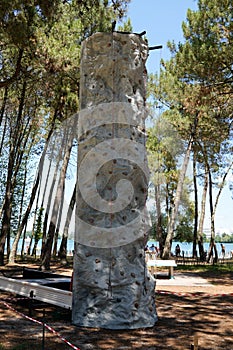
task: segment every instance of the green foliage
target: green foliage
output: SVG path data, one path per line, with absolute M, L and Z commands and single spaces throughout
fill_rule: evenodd
M 157 241 L 159 240 L 158 233 L 156 227 L 156 221 L 157 219 L 155 211 L 150 211 L 150 214 L 152 223 L 152 227 L 150 231 L 149 238 L 149 239 L 153 239 Z M 167 234 L 167 227 L 168 219 L 167 215 L 162 213 L 161 216 L 161 225 L 162 235 L 163 239 L 165 239 Z
M 4 253 L 4 241 L 13 224 L 14 231 L 18 228 L 29 202 L 29 196 L 35 171 L 47 140 L 54 129 L 78 111 L 79 105 L 80 57 L 81 43 L 92 34 L 99 31 L 111 31 L 113 21 L 123 21 L 129 0 L 100 1 L 96 0 L 76 0 L 68 1 L 58 0 L 48 1 L 42 0 L 34 1 L 14 0 L 10 1 L 4 0 L 0 2 L 0 43 L 1 54 L 0 91 L 1 106 L 0 127 L 0 148 L 1 163 L 0 178 L 0 205 L 1 209 L 6 196 L 8 201 L 1 214 L 2 219 L 0 236 L 1 240 L 0 255 L 1 264 Z M 22 207 L 20 197 L 24 188 L 25 194 Z M 37 221 L 38 236 L 41 230 L 41 222 Z M 25 186 L 23 184 L 23 177 L 27 170 Z
M 156 231 L 156 220 L 160 221 L 162 235 L 166 239 L 168 221 L 172 206 L 173 206 L 179 173 L 179 167 L 180 157 L 183 151 L 183 143 L 180 139 L 179 135 L 171 124 L 170 124 L 163 114 L 154 119 L 154 125 L 148 129 L 147 147 L 148 153 L 148 160 L 151 173 L 151 183 L 159 188 L 160 193 L 159 193 L 161 209 L 161 218 L 158 220 L 156 212 L 152 215 L 154 224 L 152 234 L 158 240 L 158 234 Z M 193 205 L 189 198 L 191 190 L 190 185 L 190 181 L 186 179 L 180 204 L 178 217 L 177 220 L 177 227 L 175 233 L 176 239 L 180 241 L 192 241 L 194 212 Z M 155 196 L 154 191 L 150 189 L 149 194 L 150 198 Z
M 228 234 L 224 233 L 222 235 L 218 235 L 218 233 L 215 237 L 215 241 L 221 243 L 233 243 L 233 232 L 232 234 Z
M 132 24 L 130 19 L 126 19 L 128 20 L 121 25 L 119 25 L 117 29 L 118 31 L 127 32 L 131 33 L 133 30 Z
M 215 186 L 219 189 L 223 186 L 218 180 L 225 175 L 232 161 L 232 136 L 233 106 L 231 102 L 232 98 L 232 65 L 233 59 L 232 42 L 233 38 L 232 1 L 224 0 L 198 0 L 198 11 L 187 10 L 187 22 L 182 24 L 185 41 L 177 45 L 173 42 L 167 42 L 173 57 L 168 61 L 162 60 L 162 67 L 159 75 L 150 76 L 148 84 L 148 94 L 153 105 L 162 111 L 161 119 L 167 121 L 173 128 L 175 133 L 180 136 L 180 141 L 184 144 L 192 139 L 192 153 L 196 160 L 197 178 L 201 186 L 206 168 L 210 170 L 212 181 L 209 186 Z M 163 148 L 158 149 L 158 137 L 154 134 L 152 142 L 149 135 L 148 147 L 159 153 L 160 170 L 166 168 L 169 164 L 165 160 Z M 183 225 L 188 229 L 186 234 L 191 238 L 189 233 L 191 229 L 184 218 L 178 213 L 176 235 L 182 240 L 182 232 L 186 231 Z M 174 163 L 169 172 L 170 176 L 168 184 L 168 188 L 172 183 L 174 188 L 170 191 L 170 195 L 174 193 L 176 186 L 176 178 L 178 174 L 179 167 L 172 157 Z
M 193 240 L 193 214 L 190 220 L 190 218 L 188 214 L 185 215 L 187 216 L 179 217 L 177 226 L 175 232 L 174 238 L 176 241 L 183 242 L 192 242 Z
M 233 272 L 233 264 L 216 264 L 212 265 L 181 265 L 177 266 L 177 270 L 182 272 L 183 271 L 195 271 L 199 273 L 199 274 L 203 274 L 214 273 L 217 275 L 219 275 L 231 273 Z

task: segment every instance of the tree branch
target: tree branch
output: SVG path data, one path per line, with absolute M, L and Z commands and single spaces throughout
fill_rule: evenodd
M 3 81 L 0 81 L 0 88 L 6 87 L 7 86 L 14 82 L 19 75 L 21 70 L 21 64 L 23 53 L 23 49 L 21 49 L 20 48 L 18 57 L 14 74 L 9 78 Z

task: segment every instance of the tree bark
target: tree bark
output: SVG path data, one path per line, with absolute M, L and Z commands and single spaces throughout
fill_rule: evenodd
M 156 212 L 156 230 L 157 236 L 159 243 L 159 248 L 160 254 L 162 257 L 164 244 L 165 243 L 163 235 L 162 222 L 161 204 L 160 197 L 161 196 L 160 191 L 160 185 L 158 184 L 159 185 L 155 185 L 155 194 Z
M 167 259 L 170 257 L 171 251 L 171 245 L 174 233 L 176 220 L 180 202 L 183 186 L 189 161 L 192 148 L 192 146 L 193 138 L 191 137 L 188 144 L 184 159 L 180 173 L 179 179 L 178 181 L 176 193 L 174 201 L 174 204 L 172 208 L 171 215 L 168 226 L 168 231 L 167 235 L 163 252 L 163 259 Z
M 75 204 L 76 200 L 76 185 L 75 185 L 72 196 L 70 201 L 68 210 L 64 227 L 62 239 L 60 246 L 59 252 L 58 256 L 59 255 L 62 264 L 66 264 L 67 262 L 67 248 L 68 232 Z
M 53 250 L 53 257 L 55 258 L 57 255 L 57 251 L 58 251 L 57 247 L 58 243 L 58 238 L 60 230 L 61 224 L 62 215 L 64 208 L 64 203 L 65 187 L 65 183 L 64 181 L 63 185 L 61 197 L 61 203 L 60 201 L 58 216 L 56 228 L 54 237 Z
M 44 150 L 40 159 L 37 172 L 35 181 L 33 186 L 29 203 L 25 212 L 21 223 L 19 227 L 17 232 L 17 236 L 20 237 L 27 222 L 34 202 L 40 181 L 40 179 L 44 162 L 44 160 L 50 137 L 52 133 L 52 127 L 48 135 Z
M 201 206 L 199 223 L 198 228 L 198 240 L 199 254 L 202 261 L 204 261 L 206 257 L 205 255 L 203 241 L 203 236 L 204 224 L 206 204 L 207 193 L 208 187 L 208 170 L 206 166 L 205 167 L 204 184 L 202 194 Z
M 6 104 L 8 96 L 8 89 L 6 86 L 4 92 L 3 103 L 1 108 L 0 117 L 0 125 L 1 127 L 2 123 L 4 116 Z
M 192 252 L 193 257 L 196 257 L 197 255 L 197 240 L 198 232 L 197 234 L 198 228 L 198 195 L 197 178 L 196 159 L 196 151 L 194 151 L 193 162 L 193 174 L 194 192 L 194 197 L 195 211 L 194 222 L 194 226 L 193 245 L 193 254 Z
M 67 169 L 70 157 L 74 136 L 72 128 L 69 131 L 68 140 L 61 170 L 58 184 L 52 211 L 49 227 L 47 236 L 43 252 L 42 253 L 42 258 L 41 269 L 44 270 L 50 270 L 51 251 L 56 227 L 59 208 L 60 203 Z
M 46 207 L 43 224 L 42 244 L 41 253 L 41 259 L 43 258 L 44 254 L 45 245 L 46 241 L 47 229 L 48 224 L 49 214 L 51 210 L 52 200 L 56 182 L 57 180 L 58 172 L 63 153 L 63 150 L 65 143 L 63 138 L 60 149 L 58 150 L 57 159 L 54 172 L 53 175 L 52 182 L 49 188 L 48 187 L 49 182 L 48 180 L 51 175 L 50 172 L 53 159 L 53 157 L 51 157 L 49 167 L 47 174 L 42 202 L 43 204 L 45 200 L 45 195 L 48 190 L 49 190 L 49 194 Z M 55 136 L 55 141 L 57 140 Z M 52 154 L 53 156 L 53 151 Z
M 16 235 L 13 242 L 9 256 L 8 260 L 8 264 L 13 264 L 15 263 L 15 259 L 17 251 L 18 244 L 20 237 L 17 233 Z M 25 192 L 26 183 L 27 173 L 27 167 L 26 169 L 27 164 L 26 163 L 24 177 L 24 182 L 22 192 L 20 207 L 20 213 L 19 217 L 18 226 L 19 228 L 19 222 L 20 224 L 23 208 L 23 204 Z M 22 249 L 23 251 L 24 242 L 23 240 Z
M 215 226 L 214 209 L 213 204 L 212 183 L 212 178 L 211 171 L 209 165 L 210 164 L 207 164 L 208 166 L 209 187 L 209 204 L 210 208 L 211 226 L 211 237 L 209 249 L 208 254 L 207 262 L 209 262 L 211 258 L 212 256 L 213 257 L 213 261 L 213 263 L 217 263 L 218 259 L 218 253 L 216 248 L 215 239 Z M 214 257 L 213 256 L 213 251 L 215 252 L 215 256 Z
M 12 208 L 13 192 L 14 190 L 17 173 L 18 172 L 22 157 L 22 152 L 19 147 L 19 142 L 21 127 L 21 123 L 24 105 L 26 90 L 26 82 L 24 82 L 22 88 L 19 105 L 17 117 L 14 130 L 11 130 L 10 137 L 10 149 L 8 161 L 8 168 L 7 173 L 6 188 L 4 202 L 2 223 L 2 227 L 0 237 L 0 265 L 4 265 L 4 255 L 6 238 L 8 237 L 8 244 L 10 237 L 10 227 Z M 14 179 L 12 178 L 14 174 Z

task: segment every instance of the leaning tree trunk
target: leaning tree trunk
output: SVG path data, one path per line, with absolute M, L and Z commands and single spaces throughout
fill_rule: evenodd
M 193 175 L 194 193 L 194 202 L 195 206 L 194 213 L 195 211 L 194 217 L 194 221 L 193 240 L 193 254 L 192 252 L 193 257 L 197 257 L 197 250 L 196 245 L 197 247 L 198 229 L 198 193 L 197 174 L 197 157 L 196 150 L 194 150 L 193 159 Z
M 72 126 L 71 124 L 65 131 L 67 130 L 68 134 L 68 139 L 63 160 L 57 187 L 55 197 L 53 204 L 51 216 L 47 235 L 45 244 L 42 252 L 42 256 L 41 269 L 44 270 L 50 270 L 50 264 L 52 248 L 57 221 L 59 212 L 59 208 L 61 203 L 62 194 L 66 176 L 66 174 L 70 158 L 71 151 L 73 143 L 74 136 Z
M 209 247 L 208 254 L 207 262 L 209 262 L 212 256 L 213 260 L 213 263 L 217 263 L 218 259 L 218 253 L 216 248 L 215 237 L 215 231 L 214 212 L 213 202 L 212 185 L 212 180 L 211 171 L 209 165 L 208 166 L 209 185 L 209 203 L 210 207 L 211 225 L 211 236 L 210 243 Z M 215 253 L 213 258 L 213 252 Z
M 208 171 L 206 166 L 205 168 L 204 183 L 202 195 L 201 204 L 200 216 L 198 228 L 198 240 L 199 254 L 202 261 L 206 258 L 204 249 L 203 236 L 204 223 L 206 208 L 206 202 L 208 186 Z
M 70 200 L 65 222 L 63 232 L 62 238 L 58 254 L 62 264 L 66 264 L 67 262 L 67 245 L 69 228 L 72 216 L 72 215 L 76 201 L 76 183 L 75 185 L 72 196 Z
M 171 244 L 174 234 L 177 216 L 180 202 L 183 189 L 183 186 L 188 166 L 192 147 L 193 138 L 191 137 L 188 144 L 184 159 L 180 173 L 177 186 L 175 198 L 174 203 L 174 205 L 171 212 L 171 217 L 169 221 L 168 227 L 168 231 L 166 239 L 162 257 L 165 259 L 169 258 L 171 253 Z
M 159 247 L 160 255 L 162 256 L 164 244 L 164 238 L 162 224 L 162 220 L 161 201 L 161 193 L 160 184 L 156 184 L 158 185 L 155 185 L 155 194 L 156 212 L 156 232 L 159 243 Z
M 80 89 L 80 107 L 78 134 L 78 170 L 75 241 L 72 320 L 75 325 L 89 327 L 98 327 L 112 329 L 130 329 L 153 326 L 157 320 L 155 304 L 155 281 L 148 273 L 146 265 L 144 247 L 150 225 L 145 205 L 148 187 L 148 170 L 145 147 L 145 108 L 146 92 L 145 88 L 146 74 L 145 64 L 148 54 L 148 47 L 145 41 L 137 34 L 111 33 L 96 33 L 84 42 L 82 48 L 82 55 Z
M 58 250 L 57 248 L 58 244 L 58 239 L 61 226 L 62 218 L 62 214 L 64 210 L 65 188 L 65 182 L 64 182 L 62 190 L 61 199 L 61 203 L 60 203 L 58 216 L 55 233 L 54 235 L 53 250 L 53 257 L 56 258 Z

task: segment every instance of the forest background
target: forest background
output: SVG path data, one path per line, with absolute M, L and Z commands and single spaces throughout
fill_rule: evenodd
M 38 241 L 42 237 L 41 267 L 49 269 L 51 257 L 58 254 L 62 261 L 66 261 L 67 245 L 75 204 L 77 139 L 72 132 L 70 118 L 79 110 L 80 48 L 83 40 L 95 32 L 116 30 L 132 32 L 134 27 L 126 15 L 130 1 L 117 0 L 107 1 L 28 1 L 14 0 L 10 3 L 5 0 L 0 4 L 0 36 L 1 54 L 0 93 L 0 160 L 1 164 L 0 197 L 0 264 L 15 263 L 17 247 L 20 238 L 27 239 L 28 223 L 32 226 L 33 245 L 28 246 L 28 253 L 34 255 Z M 151 177 L 149 189 L 153 227 L 151 234 L 158 239 L 162 258 L 170 257 L 172 239 L 193 241 L 193 255 L 203 256 L 204 224 L 208 207 L 210 246 L 209 256 L 213 254 L 216 238 L 215 219 L 220 197 L 225 186 L 233 188 L 231 181 L 233 161 L 232 156 L 232 103 L 233 23 L 232 18 L 233 0 L 198 0 L 196 10 L 187 10 L 187 19 L 182 24 L 183 42 L 167 42 L 170 53 L 170 59 L 161 59 L 159 71 L 148 76 L 148 106 L 150 117 L 147 145 Z M 62 237 L 60 247 L 58 243 L 58 236 Z M 10 244 L 10 237 L 14 237 L 14 244 Z

